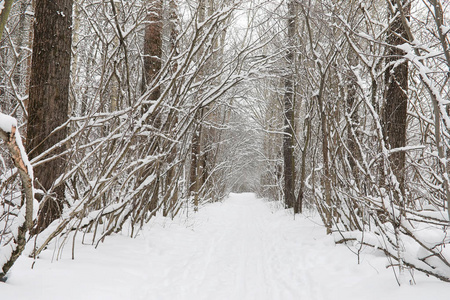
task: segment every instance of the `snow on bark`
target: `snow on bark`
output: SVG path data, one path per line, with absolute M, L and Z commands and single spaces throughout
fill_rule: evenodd
M 8 271 L 22 252 L 25 246 L 25 237 L 28 230 L 32 226 L 34 200 L 33 177 L 33 170 L 25 151 L 19 131 L 17 129 L 17 120 L 7 115 L 0 113 L 0 138 L 4 141 L 13 161 L 21 180 L 23 189 L 21 200 L 2 203 L 0 210 L 0 268 L 0 280 L 4 277 Z M 16 199 L 12 195 L 11 198 Z

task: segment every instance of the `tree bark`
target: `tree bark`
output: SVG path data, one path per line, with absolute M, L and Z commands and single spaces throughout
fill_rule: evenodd
M 408 40 L 408 36 L 398 11 L 402 10 L 409 17 L 410 9 L 410 5 L 402 7 L 397 6 L 395 0 L 390 0 L 391 4 L 394 9 L 391 13 L 391 17 L 398 15 L 391 23 L 386 41 L 392 47 L 388 47 L 386 55 L 386 64 L 388 65 L 385 72 L 385 102 L 382 114 L 382 122 L 384 137 L 386 144 L 389 149 L 404 147 L 406 144 L 406 128 L 408 96 L 408 64 L 406 61 L 401 63 L 395 63 L 406 53 L 396 47 L 404 43 Z M 389 160 L 393 173 L 397 179 L 401 193 L 405 194 L 405 151 L 397 151 L 389 156 Z M 406 4 L 407 0 L 403 0 L 402 5 Z
M 161 70 L 162 48 L 162 31 L 163 27 L 162 18 L 162 13 L 163 5 L 162 0 L 149 1 L 149 11 L 146 18 L 147 23 L 145 28 L 144 43 L 144 56 L 143 60 L 144 62 L 142 78 L 142 92 L 144 93 L 147 89 L 151 89 L 152 91 L 146 100 L 152 102 L 158 100 L 161 93 L 159 83 L 156 83 L 156 86 L 150 86 L 160 71 Z M 150 202 L 148 206 L 149 211 L 155 211 L 158 205 L 160 186 L 160 176 L 159 172 L 160 162 L 158 161 L 153 164 L 145 167 L 139 176 L 138 181 L 139 186 L 145 179 L 153 174 L 156 174 L 156 179 L 152 185 L 146 188 L 143 197 L 148 198 Z M 147 155 L 157 155 L 160 151 L 160 147 L 157 136 L 154 134 L 148 138 L 152 141 L 146 141 L 149 145 Z M 146 122 L 156 130 L 161 130 L 161 118 L 157 110 L 150 114 Z M 152 105 L 150 103 L 143 106 L 144 111 L 148 110 Z
M 292 71 L 289 69 L 284 79 L 285 81 L 284 108 L 284 126 L 283 147 L 284 169 L 284 187 L 285 207 L 289 208 L 294 207 L 295 199 L 295 170 L 294 147 L 293 142 L 294 134 L 294 76 Z M 286 55 L 286 60 L 289 68 L 294 62 L 294 56 L 296 17 L 295 1 L 290 1 L 288 4 L 288 47 Z
M 196 126 L 192 138 L 191 149 L 190 182 L 189 190 L 192 197 L 194 197 L 194 204 L 196 210 L 198 206 L 198 195 L 201 185 L 202 174 L 201 173 L 201 140 L 202 126 L 201 121 L 203 117 L 203 109 L 200 109 L 196 114 L 195 119 L 199 122 Z
M 203 114 L 205 109 L 206 108 L 202 107 L 195 113 L 193 125 L 195 126 L 192 138 L 191 147 L 190 175 L 189 190 L 191 196 L 193 197 L 195 210 L 197 210 L 199 202 L 198 200 L 200 187 L 201 187 L 201 180 L 203 177 L 201 173 L 202 159 L 201 151 L 202 132 L 203 131 L 202 124 Z M 205 21 L 207 14 L 207 5 L 206 0 L 199 0 L 198 5 L 198 23 L 201 23 Z M 204 74 L 203 68 L 199 70 L 198 78 L 201 80 Z M 197 98 L 201 98 L 201 89 L 196 93 L 198 93 Z
M 68 120 L 69 89 L 71 58 L 72 26 L 72 10 L 73 0 L 36 0 L 33 50 L 30 80 L 29 109 L 29 114 L 27 134 L 27 151 L 31 159 L 37 156 L 57 144 L 67 136 L 67 128 L 63 127 L 57 131 L 52 132 L 58 127 Z M 56 180 L 64 171 L 66 163 L 62 155 L 36 167 L 34 173 L 37 182 L 36 186 L 45 190 L 51 190 L 55 193 L 37 199 L 42 201 L 37 227 L 38 231 L 43 229 L 60 216 L 64 197 L 64 185 L 60 183 L 57 187 L 53 187 Z M 63 145 L 50 153 L 56 156 L 66 149 Z
M 163 28 L 162 19 L 162 0 L 152 0 L 150 10 L 146 18 L 146 23 L 144 41 L 144 69 L 142 82 L 142 86 L 144 91 L 148 88 L 148 86 L 159 72 L 161 69 L 162 45 L 162 26 Z M 160 87 L 156 86 L 150 96 L 148 100 L 157 100 L 160 95 Z

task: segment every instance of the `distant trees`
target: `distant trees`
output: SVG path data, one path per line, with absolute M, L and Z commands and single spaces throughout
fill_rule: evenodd
M 335 235 L 337 242 L 355 244 L 357 254 L 363 245 L 380 249 L 399 267 L 394 270 L 400 284 L 407 268 L 414 268 L 445 281 L 450 281 L 450 256 L 443 249 L 450 243 L 445 237 L 449 220 L 449 190 L 447 154 L 449 150 L 446 142 L 450 125 L 446 100 L 449 94 L 448 75 L 449 62 L 447 21 L 443 22 L 447 8 L 442 1 L 426 0 L 419 2 L 395 0 L 364 3 L 350 1 L 298 1 L 297 24 L 291 29 L 285 17 L 266 21 L 276 29 L 270 44 L 266 46 L 264 55 L 274 59 L 266 78 L 279 76 L 279 61 L 285 59 L 284 53 L 291 50 L 295 58 L 292 62 L 295 101 L 294 110 L 295 145 L 294 150 L 296 179 L 295 183 L 296 203 L 317 209 L 328 232 Z M 261 185 L 261 194 L 285 202 L 291 189 L 289 164 L 283 163 L 283 185 L 277 185 L 278 175 L 268 157 L 271 149 L 264 144 L 263 152 L 269 172 L 264 173 L 261 181 L 273 187 L 278 187 L 279 195 Z M 280 81 L 272 80 L 266 89 L 281 95 L 290 95 L 291 85 L 280 86 Z M 264 137 L 276 141 L 271 135 L 276 131 L 286 139 L 287 122 L 268 131 L 260 121 Z M 291 1 L 281 2 L 273 8 L 277 16 L 291 16 Z M 298 44 L 279 43 L 279 37 L 288 37 L 295 31 Z M 428 246 L 422 234 L 424 230 L 440 237 Z M 284 105 L 278 108 L 278 116 L 290 110 Z M 283 151 L 284 160 L 292 155 Z

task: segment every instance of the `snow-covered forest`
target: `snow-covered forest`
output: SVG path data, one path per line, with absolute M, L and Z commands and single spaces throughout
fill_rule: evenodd
M 256 290 L 267 282 L 270 293 L 250 292 L 238 284 L 239 293 L 222 295 L 217 299 L 281 299 L 299 299 L 300 295 L 313 299 L 312 294 L 289 292 L 244 268 L 270 259 L 279 269 L 262 268 L 278 273 L 278 283 L 297 280 L 300 291 L 305 274 L 315 268 L 296 268 L 285 274 L 277 255 L 305 263 L 315 251 L 297 245 L 297 235 L 308 239 L 306 219 L 311 219 L 324 229 L 321 235 L 339 246 L 320 252 L 322 257 L 345 248 L 358 266 L 369 254 L 384 258 L 395 285 L 415 283 L 415 274 L 450 283 L 450 3 L 445 0 L 44 0 L 0 0 L 0 278 L 7 287 L 10 273 L 30 259 L 38 269 L 39 261 L 67 255 L 76 260 L 78 248 L 87 244 L 98 250 L 111 239 L 158 235 L 168 248 L 175 246 L 162 237 L 166 229 L 149 230 L 163 221 L 187 224 L 206 215 L 222 220 L 222 213 L 237 221 L 252 219 L 262 226 L 257 230 L 247 223 L 248 235 L 268 230 L 260 242 L 246 245 L 251 250 L 230 253 L 239 274 L 258 278 L 248 283 Z M 239 227 L 221 232 L 219 227 L 232 224 L 225 220 L 210 224 L 232 244 L 234 235 L 239 243 Z M 149 288 L 146 299 L 186 299 Z M 286 218 L 263 217 L 269 207 Z M 177 255 L 176 264 L 188 264 L 189 256 Z M 142 247 L 135 239 L 123 239 L 119 242 Z M 205 259 L 213 257 L 204 247 L 199 249 Z M 286 243 L 286 251 L 268 251 Z M 11 279 L 17 284 L 22 280 L 18 271 Z M 161 262 L 153 261 L 159 271 L 167 268 Z M 226 255 L 218 245 L 212 248 L 220 255 Z M 91 252 L 82 247 L 83 258 Z M 271 219 L 275 227 L 260 219 Z M 194 274 L 202 267 L 190 267 Z

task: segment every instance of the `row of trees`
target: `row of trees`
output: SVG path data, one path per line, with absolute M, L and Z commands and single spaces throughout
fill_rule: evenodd
M 329 233 L 335 233 L 337 242 L 354 243 L 357 254 L 366 245 L 381 249 L 398 268 L 399 272 L 395 271 L 400 283 L 406 269 L 413 268 L 450 282 L 450 253 L 446 246 L 450 241 L 447 236 L 450 216 L 449 206 L 448 157 L 449 120 L 448 115 L 450 53 L 449 48 L 448 3 L 432 0 L 415 1 L 403 0 L 375 1 L 293 1 L 279 7 L 279 14 L 287 17 L 273 21 L 281 33 L 279 42 L 287 46 L 274 65 L 274 72 L 284 63 L 283 74 L 266 89 L 266 110 L 275 120 L 267 119 L 260 123 L 266 131 L 283 131 L 283 144 L 265 149 L 264 156 L 276 158 L 269 162 L 260 193 L 272 198 L 281 193 L 287 207 L 293 207 L 295 212 L 300 212 L 305 205 L 314 206 L 318 211 Z M 271 105 L 278 105 L 278 114 L 273 116 Z M 277 45 L 266 53 L 275 53 L 278 49 Z M 270 104 L 271 97 L 276 97 L 279 102 Z M 280 165 L 284 171 L 280 177 Z
M 18 119 L 26 136 L 25 146 L 34 169 L 34 193 L 39 205 L 35 220 L 28 225 L 32 255 L 36 256 L 55 239 L 62 246 L 79 232 L 91 232 L 94 244 L 127 226 L 132 236 L 157 212 L 172 217 L 184 208 L 222 199 L 230 191 L 256 191 L 265 198 L 281 200 L 297 214 L 305 208 L 317 209 L 329 233 L 335 234 L 337 242 L 352 243 L 357 254 L 367 245 L 382 250 L 403 275 L 406 268 L 414 268 L 446 281 L 450 281 L 450 269 L 447 230 L 449 222 L 448 142 L 450 121 L 448 115 L 450 53 L 449 42 L 448 7 L 440 0 L 374 0 L 370 1 L 292 0 L 268 1 L 208 0 L 186 1 L 164 0 L 101 1 L 81 0 L 33 1 L 22 0 L 12 3 L 1 43 L 1 111 Z M 20 191 L 18 169 L 8 159 L 7 149 L 2 148 L 0 184 L 0 251 L 20 247 L 14 230 L 25 204 Z M 2 278 L 11 265 L 11 260 L 3 268 Z M 1 135 L 8 141 L 12 130 Z M 1 12 L 0 27 L 4 19 L 5 9 Z

